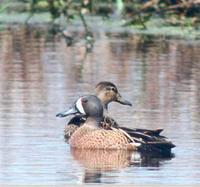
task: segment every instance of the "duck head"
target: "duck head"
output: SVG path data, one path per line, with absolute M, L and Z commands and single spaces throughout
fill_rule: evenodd
M 71 108 L 63 112 L 57 114 L 56 117 L 65 117 L 70 115 L 79 114 L 87 117 L 96 118 L 103 118 L 103 106 L 100 99 L 94 95 L 86 95 L 81 97 L 73 104 Z
M 119 92 L 117 88 L 113 83 L 105 81 L 98 83 L 95 88 L 96 95 L 102 102 L 106 110 L 108 105 L 108 104 L 113 101 L 116 102 L 120 103 L 120 104 L 132 106 L 131 102 L 128 102 L 130 101 L 124 99 Z

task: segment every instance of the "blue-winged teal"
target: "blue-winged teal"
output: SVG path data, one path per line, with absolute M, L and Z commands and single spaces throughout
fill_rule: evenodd
M 123 98 L 119 92 L 115 84 L 112 83 L 107 81 L 102 81 L 97 84 L 95 88 L 95 92 L 96 96 L 100 99 L 103 105 L 104 109 L 104 117 L 102 123 L 101 121 L 101 126 L 105 129 L 110 129 L 110 127 L 114 127 L 116 128 L 120 126 L 116 123 L 116 121 L 115 120 L 108 116 L 108 104 L 112 102 L 117 102 L 123 105 L 127 105 L 132 106 L 131 102 L 128 101 Z M 65 127 L 64 132 L 65 139 L 68 140 L 73 133 L 85 122 L 85 118 L 82 116 L 79 115 L 72 118 Z M 150 130 L 146 129 L 132 129 L 124 127 L 120 127 L 121 128 L 125 131 L 130 133 L 131 132 L 135 132 L 139 133 L 140 132 L 149 135 L 154 135 L 156 136 L 160 134 L 160 131 L 161 133 L 163 129 Z
M 69 140 L 69 143 L 72 147 L 84 149 L 117 149 L 136 150 L 136 146 L 140 145 L 132 141 L 132 139 L 119 129 L 106 130 L 100 127 L 101 122 L 103 119 L 103 106 L 100 99 L 97 97 L 93 95 L 87 95 L 89 96 L 84 96 L 78 99 L 70 110 L 67 111 L 59 114 L 58 116 L 62 117 L 65 116 L 78 113 L 86 116 L 86 120 L 84 124 L 75 131 L 72 135 Z
M 84 124 L 73 133 L 69 140 L 69 144 L 73 147 L 83 149 L 117 149 L 149 151 L 156 151 L 162 153 L 171 153 L 171 148 L 176 147 L 164 137 L 160 136 L 148 135 L 141 132 L 134 131 L 126 132 L 120 127 L 116 128 L 112 127 L 108 130 L 103 129 L 100 125 L 103 118 L 103 111 L 104 109 L 100 99 L 93 95 L 88 95 L 82 97 L 78 99 L 70 109 L 64 112 L 57 115 L 58 117 L 62 117 L 78 113 L 85 116 L 86 120 Z
M 111 126 L 117 127 L 117 123 L 113 119 L 108 116 L 108 104 L 111 102 L 117 102 L 123 105 L 127 105 L 132 106 L 131 102 L 128 101 L 123 98 L 119 92 L 117 88 L 113 83 L 106 81 L 102 81 L 97 84 L 95 88 L 95 92 L 96 96 L 100 99 L 103 105 L 104 109 L 104 118 L 102 123 L 101 124 L 105 129 L 110 127 Z M 74 117 L 69 121 L 64 130 L 64 135 L 66 139 L 67 141 L 73 133 L 85 122 L 85 118 L 79 115 Z

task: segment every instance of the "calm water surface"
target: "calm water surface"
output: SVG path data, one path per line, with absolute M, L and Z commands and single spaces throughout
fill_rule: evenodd
M 95 33 L 96 40 L 93 52 L 86 55 L 83 41 L 78 42 L 72 47 L 67 47 L 64 39 L 58 35 L 50 36 L 45 29 L 39 29 L 20 27 L 3 30 L 0 33 L 0 184 L 71 184 L 94 183 L 139 184 L 200 184 L 200 164 L 199 160 L 200 148 L 200 41 L 187 41 L 171 39 L 166 40 L 157 38 L 141 37 L 130 34 L 109 33 L 99 32 Z M 131 127 L 150 128 L 148 129 L 165 128 L 163 134 L 171 139 L 178 146 L 173 149 L 174 157 L 169 159 L 156 159 L 149 156 L 144 157 L 138 153 L 129 153 L 121 151 L 108 152 L 104 151 L 81 151 L 71 150 L 68 144 L 64 141 L 63 130 L 66 123 L 69 119 L 57 119 L 55 114 L 70 106 L 76 98 L 81 95 L 93 92 L 95 84 L 103 80 L 113 81 L 118 87 L 122 95 L 133 103 L 134 107 L 122 106 L 114 102 L 110 105 L 109 112 L 121 125 Z M 82 33 L 75 33 L 80 38 Z

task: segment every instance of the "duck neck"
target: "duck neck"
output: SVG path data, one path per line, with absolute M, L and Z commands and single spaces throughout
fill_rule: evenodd
M 108 104 L 106 103 L 102 103 L 103 105 L 104 111 L 104 115 L 108 115 Z
M 104 110 L 104 114 L 107 114 L 108 112 L 108 104 L 111 102 L 109 101 L 108 100 L 105 95 L 106 94 L 104 94 L 100 92 L 101 93 L 96 93 L 97 97 L 101 100 Z
M 91 127 L 95 127 L 95 128 L 99 127 L 101 122 L 103 118 L 104 117 L 88 117 L 85 123 L 87 126 Z

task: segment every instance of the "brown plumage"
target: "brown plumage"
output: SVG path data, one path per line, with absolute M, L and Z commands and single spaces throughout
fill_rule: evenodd
M 117 149 L 132 150 L 136 150 L 136 147 L 130 139 L 121 131 L 117 129 L 111 130 L 107 130 L 100 128 L 92 128 L 89 126 L 86 123 L 77 130 L 71 137 L 69 141 L 71 147 L 85 149 Z
M 108 114 L 108 104 L 111 102 L 117 102 L 124 105 L 128 105 L 131 106 L 131 103 L 128 101 L 122 98 L 117 88 L 113 83 L 105 81 L 101 82 L 100 82 L 96 85 L 95 90 L 96 95 L 101 101 L 103 105 L 104 109 L 104 118 L 101 123 L 100 126 L 104 128 L 105 129 L 110 129 L 110 127 L 116 127 L 118 126 L 115 120 L 109 117 Z M 68 140 L 75 131 L 81 126 L 82 126 L 85 121 L 86 120 L 82 117 L 80 116 L 76 116 L 72 118 L 65 127 L 64 130 L 64 135 L 66 140 Z
M 84 96 L 78 99 L 73 106 L 67 111 L 57 114 L 58 117 L 64 117 L 69 115 L 78 113 L 85 116 L 85 119 L 78 116 L 71 120 L 74 124 L 79 123 L 83 124 L 71 135 L 70 136 L 69 143 L 71 147 L 82 149 L 104 149 L 113 150 L 111 149 L 134 150 L 156 152 L 160 154 L 171 155 L 171 149 L 176 146 L 165 137 L 159 135 L 162 129 L 153 130 L 141 129 L 131 129 L 124 127 L 119 127 L 117 124 L 114 128 L 112 120 L 109 119 L 111 126 L 103 127 L 102 126 L 107 119 L 103 116 L 105 108 L 99 98 L 93 95 L 87 95 L 89 96 Z
M 112 149 L 119 150 L 136 150 L 136 149 L 140 144 L 136 143 L 126 132 L 120 129 L 115 128 L 111 127 L 111 128 L 112 129 L 108 130 L 103 129 L 100 125 L 103 119 L 103 111 L 104 109 L 101 100 L 97 97 L 93 95 L 89 95 L 81 97 L 77 100 L 71 108 L 67 111 L 57 114 L 58 117 L 62 117 L 78 113 L 80 114 L 84 114 L 86 116 L 86 120 L 83 125 L 76 130 L 72 135 L 69 140 L 69 142 L 70 146 L 74 148 L 85 149 L 103 149 L 114 150 Z

